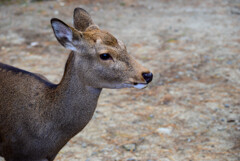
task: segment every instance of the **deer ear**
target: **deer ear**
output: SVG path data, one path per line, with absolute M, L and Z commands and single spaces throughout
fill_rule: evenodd
M 75 41 L 80 41 L 81 33 L 78 32 L 71 27 L 66 24 L 60 20 L 55 18 L 53 18 L 52 20 L 51 18 L 51 23 L 55 36 L 61 45 L 62 45 L 66 48 L 75 51 L 77 50 L 76 46 L 73 44 L 77 42 Z
M 85 10 L 81 8 L 75 8 L 73 18 L 74 23 L 74 27 L 78 30 L 83 32 L 84 31 L 89 27 L 89 26 L 94 25 L 93 21 L 89 13 Z

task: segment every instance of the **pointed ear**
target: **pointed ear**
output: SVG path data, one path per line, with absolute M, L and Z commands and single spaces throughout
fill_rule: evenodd
M 55 18 L 53 18 L 52 20 L 51 18 L 51 23 L 55 36 L 61 45 L 62 45 L 66 48 L 75 51 L 77 50 L 76 46 L 73 44 L 77 42 L 75 41 L 80 41 L 81 35 L 81 33 L 80 33 L 60 20 Z
M 89 27 L 89 26 L 94 25 L 93 20 L 91 18 L 90 14 L 85 10 L 81 8 L 75 8 L 73 18 L 74 23 L 74 27 L 78 30 L 83 32 L 84 31 Z

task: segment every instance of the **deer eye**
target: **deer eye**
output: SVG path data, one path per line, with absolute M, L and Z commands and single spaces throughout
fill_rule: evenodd
M 111 55 L 107 53 L 102 53 L 104 54 L 100 54 L 100 58 L 103 60 L 107 60 L 112 59 Z

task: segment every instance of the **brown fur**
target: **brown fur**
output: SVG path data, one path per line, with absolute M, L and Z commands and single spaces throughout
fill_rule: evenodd
M 96 27 L 87 12 L 82 9 L 78 8 L 74 10 L 74 23 L 76 30 L 57 19 L 52 19 L 52 24 L 54 32 L 59 42 L 65 47 L 73 50 L 70 54 L 66 64 L 63 78 L 59 84 L 54 84 L 50 82 L 44 77 L 40 75 L 31 73 L 14 67 L 0 63 L 0 87 L 1 91 L 0 96 L 0 155 L 4 157 L 7 161 L 52 161 L 55 157 L 60 149 L 75 135 L 85 127 L 92 117 L 102 88 L 117 88 L 132 87 L 137 83 L 147 83 L 141 74 L 150 72 L 136 62 L 132 57 L 128 55 L 124 45 L 119 45 L 119 41 L 109 33 L 101 30 Z M 110 53 L 111 59 L 107 60 L 103 60 L 99 57 L 103 53 Z
M 95 30 L 86 31 L 83 35 L 86 41 L 87 39 L 90 42 L 95 43 L 97 40 L 98 39 L 100 38 L 103 42 L 103 44 L 108 45 L 106 46 L 119 47 L 118 41 L 117 40 L 114 36 L 109 33 L 105 31 L 102 31 L 98 29 L 93 29 Z

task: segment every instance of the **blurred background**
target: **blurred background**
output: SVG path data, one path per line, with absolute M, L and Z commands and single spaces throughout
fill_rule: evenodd
M 50 25 L 50 19 L 56 17 L 71 25 L 74 7 L 82 7 L 88 11 L 97 25 L 110 32 L 126 44 L 129 52 L 142 64 L 151 70 L 154 74 L 153 82 L 144 90 L 130 89 L 115 90 L 104 89 L 100 97 L 96 111 L 93 118 L 83 131 L 73 138 L 60 152 L 55 160 L 60 161 L 150 161 L 240 161 L 240 0 L 234 0 L 118 0 L 4 0 L 0 0 L 0 61 L 33 72 L 41 73 L 54 83 L 58 83 L 61 79 L 66 60 L 69 52 L 60 45 L 55 38 Z

